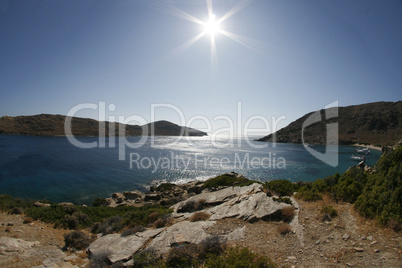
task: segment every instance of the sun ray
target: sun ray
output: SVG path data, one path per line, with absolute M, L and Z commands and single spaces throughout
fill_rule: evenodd
M 220 23 L 226 20 L 240 11 L 250 4 L 253 1 L 251 0 L 244 0 L 242 1 L 232 8 L 232 9 L 219 19 L 219 23 Z
M 165 4 L 167 3 L 158 2 L 152 4 L 158 9 L 159 9 L 165 13 L 168 14 L 196 23 L 200 25 L 203 25 L 204 22 L 201 20 L 177 8 L 171 5 Z
M 264 55 L 258 47 L 262 47 L 260 43 L 253 40 L 222 29 L 221 23 L 227 20 L 250 4 L 253 0 L 243 0 L 236 5 L 223 16 L 221 18 L 217 19 L 213 9 L 213 0 L 206 0 L 208 17 L 207 21 L 203 21 L 167 3 L 155 2 L 151 2 L 151 4 L 166 13 L 186 20 L 197 24 L 203 26 L 203 31 L 181 45 L 174 49 L 161 59 L 158 65 L 162 65 L 173 58 L 178 56 L 188 49 L 202 37 L 208 35 L 210 39 L 210 53 L 211 75 L 212 79 L 215 81 L 218 64 L 218 60 L 216 44 L 216 39 L 217 35 L 223 35 L 244 46 L 260 54 Z
M 229 38 L 250 49 L 260 54 L 264 54 L 264 53 L 256 47 L 261 46 L 263 45 L 263 44 L 252 39 L 239 35 L 223 30 L 221 30 L 220 33 Z
M 173 58 L 176 57 L 181 54 L 195 43 L 203 36 L 206 34 L 203 32 L 200 33 L 184 43 L 173 50 L 168 54 L 162 58 L 159 64 L 160 65 L 161 65 L 167 62 Z

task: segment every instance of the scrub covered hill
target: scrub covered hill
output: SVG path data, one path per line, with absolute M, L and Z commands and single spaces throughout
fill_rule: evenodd
M 339 107 L 338 116 L 325 121 L 325 110 L 320 111 L 322 120 L 306 127 L 304 131 L 304 139 L 306 143 L 313 144 L 325 144 L 326 140 L 327 124 L 334 123 L 338 123 L 339 135 L 339 144 L 353 144 L 357 143 L 364 144 L 370 144 L 379 146 L 383 145 L 390 146 L 397 144 L 402 137 L 402 101 L 396 102 L 379 102 L 343 107 Z M 276 142 L 289 143 L 302 143 L 302 130 L 303 124 L 314 112 L 307 114 L 274 133 L 266 136 L 257 141 L 273 142 L 276 135 Z
M 72 117 L 71 131 L 74 136 L 122 136 L 124 132 L 124 136 L 139 136 L 144 135 L 167 136 L 178 136 L 182 135 L 191 136 L 205 136 L 207 133 L 194 129 L 186 127 L 182 127 L 173 123 L 166 121 L 159 121 L 141 126 L 137 125 L 128 125 L 112 122 L 101 122 L 93 119 Z M 64 125 L 67 117 L 62 115 L 40 114 L 41 115 L 27 116 L 18 116 L 16 117 L 4 116 L 0 118 L 0 134 L 7 135 L 19 135 L 42 136 L 66 136 Z M 99 131 L 100 127 L 105 129 L 104 135 Z

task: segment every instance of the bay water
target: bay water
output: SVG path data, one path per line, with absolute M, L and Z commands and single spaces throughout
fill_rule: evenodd
M 45 199 L 55 202 L 71 202 L 79 204 L 91 204 L 96 197 L 109 197 L 112 193 L 133 190 L 144 191 L 151 183 L 167 181 L 180 183 L 193 180 L 204 180 L 225 173 L 234 171 L 250 179 L 265 181 L 280 179 L 287 179 L 293 182 L 302 181 L 311 182 L 338 172 L 342 173 L 357 162 L 350 159 L 356 147 L 348 146 L 338 146 L 338 154 L 339 165 L 333 167 L 312 156 L 302 144 L 264 143 L 242 139 L 219 138 L 211 141 L 210 137 L 189 137 L 178 141 L 176 137 L 147 137 L 143 140 L 139 137 L 124 138 L 124 142 L 118 138 L 111 140 L 106 139 L 104 149 L 99 146 L 88 149 L 75 146 L 65 137 L 40 137 L 0 135 L 0 194 L 9 194 L 15 197 L 35 199 Z M 371 150 L 371 154 L 366 156 L 366 164 L 373 166 L 382 154 L 378 151 Z M 84 144 L 99 143 L 99 139 L 95 137 L 83 137 L 77 139 Z M 327 147 L 316 145 L 312 148 L 324 154 Z M 124 143 L 137 144 L 145 140 L 139 148 L 131 148 Z

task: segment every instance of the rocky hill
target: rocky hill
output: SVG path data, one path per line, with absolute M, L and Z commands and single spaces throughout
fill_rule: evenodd
M 99 136 L 99 130 L 100 126 L 105 129 L 105 136 L 120 136 L 124 133 L 119 129 L 123 129 L 125 136 L 141 136 L 144 130 L 144 135 L 167 136 L 177 136 L 181 135 L 196 136 L 202 136 L 207 135 L 207 133 L 194 129 L 177 125 L 167 121 L 158 121 L 143 126 L 135 125 L 128 125 L 112 122 L 101 122 L 93 119 L 73 117 L 72 120 L 72 134 L 76 136 Z M 0 118 L 0 134 L 13 135 L 49 136 L 64 136 L 66 135 L 64 127 L 66 116 L 61 115 L 39 114 L 41 115 L 27 116 L 18 116 L 16 117 L 4 116 Z
M 128 192 L 114 195 L 113 199 L 117 202 L 115 209 L 127 207 L 128 203 L 135 200 L 153 202 L 164 198 L 181 196 L 185 198 L 171 206 L 173 213 L 168 217 L 163 216 L 153 223 L 149 221 L 157 215 L 156 211 L 148 216 L 148 225 L 109 232 L 108 228 L 103 229 L 104 233 L 92 236 L 89 242 L 84 240 L 85 233 L 90 238 L 89 229 L 83 229 L 79 232 L 54 227 L 41 221 L 35 221 L 26 216 L 0 212 L 0 227 L 2 234 L 0 238 L 0 267 L 208 267 L 276 267 L 255 265 L 243 254 L 233 256 L 236 265 L 217 265 L 213 263 L 186 265 L 188 260 L 194 263 L 199 260 L 206 248 L 213 249 L 209 254 L 218 254 L 217 250 L 228 250 L 238 247 L 247 248 L 259 256 L 269 257 L 279 267 L 400 267 L 401 241 L 400 233 L 392 231 L 356 214 L 351 204 L 342 202 L 332 202 L 329 198 L 313 202 L 308 202 L 292 197 L 282 199 L 278 196 L 269 196 L 261 184 L 254 184 L 203 189 L 201 182 L 193 182 L 186 185 L 177 185 L 167 184 L 157 187 L 150 193 Z M 78 207 L 66 203 L 45 207 L 31 208 L 31 212 L 49 211 L 58 207 L 58 211 L 73 213 L 64 215 L 63 219 L 70 219 L 78 216 L 84 220 L 84 214 L 77 211 Z M 67 247 L 67 237 L 71 234 L 84 234 L 74 238 L 76 246 L 87 243 L 82 249 Z M 107 219 L 102 225 L 115 228 L 117 220 L 122 219 L 116 216 Z M 323 213 L 323 209 L 331 206 L 337 213 L 333 217 Z M 234 177 L 242 182 L 244 177 L 238 174 L 225 174 L 226 177 Z M 238 264 L 242 257 L 247 266 Z M 165 260 L 164 266 L 159 261 L 161 257 Z M 136 219 L 141 215 L 131 214 Z M 106 207 L 101 207 L 102 211 L 107 212 Z M 161 226 L 160 219 L 165 222 Z
M 339 128 L 339 144 L 353 144 L 357 143 L 364 144 L 370 144 L 380 146 L 384 145 L 391 146 L 397 144 L 402 137 L 402 101 L 396 102 L 379 102 L 343 107 L 339 107 L 338 116 L 325 121 L 325 110 L 319 111 L 323 120 L 306 127 L 304 131 L 304 138 L 306 143 L 313 144 L 326 144 L 326 124 L 334 123 L 338 123 Z M 284 143 L 302 143 L 302 129 L 303 123 L 315 112 L 311 112 L 291 123 L 286 127 L 279 130 L 273 134 L 270 134 L 257 141 L 273 142 L 274 135 L 276 135 L 276 141 Z

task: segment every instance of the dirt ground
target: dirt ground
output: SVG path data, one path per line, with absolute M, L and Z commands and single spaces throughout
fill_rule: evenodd
M 3 245 L 0 242 L 0 267 L 31 267 L 35 266 L 44 267 L 72 267 L 76 265 L 80 267 L 88 261 L 85 252 L 80 252 L 72 253 L 67 251 L 63 253 L 62 249 L 64 245 L 64 235 L 69 230 L 58 229 L 54 229 L 52 225 L 37 221 L 30 223 L 23 223 L 26 217 L 22 215 L 11 215 L 4 213 L 0 213 L 0 237 L 7 237 L 19 239 L 26 241 L 36 242 L 32 248 L 17 249 L 17 248 L 11 250 L 2 248 Z
M 389 229 L 378 226 L 375 221 L 364 219 L 355 212 L 351 204 L 343 203 L 331 203 L 327 201 L 310 202 L 297 201 L 300 206 L 297 216 L 290 225 L 292 232 L 282 236 L 277 229 L 283 223 L 275 222 L 257 222 L 252 224 L 230 219 L 220 222 L 218 226 L 223 230 L 229 230 L 233 226 L 246 225 L 246 233 L 244 239 L 231 243 L 235 245 L 246 246 L 255 252 L 269 257 L 281 267 L 402 267 L 401 252 L 401 235 Z M 339 215 L 330 220 L 323 220 L 323 214 L 321 214 L 321 207 L 331 205 L 337 210 Z
M 315 202 L 304 202 L 297 199 L 298 207 L 294 220 L 289 224 L 291 232 L 281 236 L 278 229 L 282 222 L 266 222 L 262 221 L 251 223 L 236 219 L 227 219 L 219 221 L 214 227 L 207 231 L 212 234 L 222 234 L 229 233 L 239 227 L 246 226 L 246 230 L 242 239 L 230 242 L 229 245 L 235 245 L 246 246 L 255 252 L 269 257 L 281 267 L 402 267 L 401 252 L 401 235 L 389 229 L 379 226 L 375 221 L 363 219 L 354 211 L 351 204 L 343 203 L 332 203 L 327 200 Z M 0 237 L 8 237 L 17 238 L 27 241 L 38 241 L 37 245 L 23 252 L 5 252 L 0 250 L 0 267 L 30 267 L 35 266 L 46 267 L 47 262 L 57 264 L 49 267 L 85 267 L 88 260 L 85 252 L 64 252 L 60 250 L 64 245 L 63 234 L 69 231 L 55 228 L 51 225 L 36 221 L 26 224 L 22 223 L 25 217 L 21 215 L 10 215 L 0 212 Z M 331 220 L 322 220 L 321 207 L 331 205 L 338 211 L 338 215 Z

